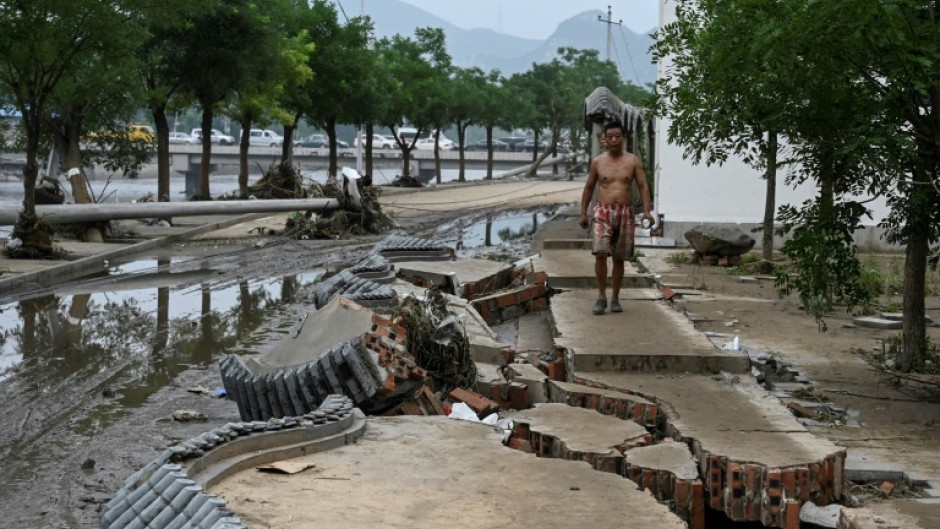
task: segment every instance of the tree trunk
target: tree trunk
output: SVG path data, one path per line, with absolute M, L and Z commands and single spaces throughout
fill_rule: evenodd
M 338 174 L 337 152 L 336 129 L 336 116 L 332 116 L 326 120 L 326 130 L 329 140 L 329 158 L 328 173 L 331 178 L 335 179 Z
M 163 104 L 153 106 L 151 110 L 156 129 L 157 153 L 157 175 L 158 177 L 157 202 L 169 202 L 171 193 L 170 188 L 170 170 L 169 135 L 170 129 L 166 112 L 166 106 Z
M 199 200 L 211 200 L 211 195 L 209 177 L 210 172 L 211 152 L 212 147 L 211 140 L 211 136 L 213 116 L 213 110 L 211 106 L 203 107 L 201 124 L 202 128 L 202 158 L 200 166 L 200 183 Z
M 436 183 L 441 185 L 442 181 L 442 177 L 441 164 L 439 144 L 440 133 L 440 129 L 439 127 L 435 129 L 434 154 L 435 167 Z M 418 140 L 416 138 L 415 142 Z
M 489 125 L 486 128 L 487 147 L 488 145 L 487 153 L 487 157 L 486 180 L 493 180 L 493 147 L 492 143 L 493 137 L 493 126 Z
M 924 366 L 928 350 L 928 342 L 926 332 L 925 308 L 926 270 L 929 252 L 931 223 L 931 205 L 936 199 L 934 189 L 930 184 L 932 180 L 932 171 L 913 170 L 914 184 L 910 186 L 910 191 L 907 198 L 907 238 L 904 281 L 902 343 L 901 355 L 898 361 L 898 368 L 903 371 L 921 370 Z M 929 146 L 921 146 L 922 157 L 927 167 L 936 167 L 936 163 L 931 155 L 933 151 Z
M 89 192 L 88 181 L 82 166 L 82 158 L 79 143 L 79 132 L 76 130 L 70 132 L 67 139 L 68 143 L 68 147 L 63 158 L 63 165 L 67 170 L 78 169 L 69 178 L 76 203 L 84 203 L 89 204 L 94 202 Z M 87 242 L 95 242 L 99 243 L 104 242 L 104 237 L 100 227 L 93 225 L 87 225 L 83 227 L 82 236 L 83 240 Z
M 457 125 L 459 158 L 458 181 L 462 182 L 466 180 L 465 175 L 465 165 L 464 144 L 466 127 L 470 124 L 464 123 L 458 120 L 456 125 Z
M 536 159 L 525 172 L 524 175 L 527 178 L 531 177 L 535 175 L 538 168 L 551 153 L 554 147 L 555 146 L 550 146 L 540 155 Z
M 373 175 L 373 167 L 372 144 L 371 140 L 374 132 L 373 122 L 367 121 L 365 129 L 365 136 L 359 140 L 362 143 L 365 150 L 365 170 L 367 175 Z M 374 177 L 372 181 L 375 181 Z
M 762 271 L 768 274 L 771 270 L 773 258 L 774 224 L 775 216 L 775 197 L 778 147 L 777 146 L 777 134 L 769 131 L 766 156 L 767 164 L 765 175 L 766 182 L 765 205 L 763 224 L 762 256 L 765 263 L 762 267 Z
M 288 125 L 284 125 L 284 130 L 281 161 L 284 162 L 293 163 L 293 141 L 301 116 L 299 115 L 295 115 L 292 123 Z
M 534 131 L 534 138 L 532 154 L 532 161 L 535 162 L 538 158 L 538 149 L 540 138 L 540 132 L 537 128 Z
M 560 137 L 560 130 L 556 129 L 552 129 L 552 145 L 548 152 L 551 152 L 557 158 L 557 147 Z M 552 164 L 552 172 L 553 176 L 557 176 L 559 173 L 559 166 L 557 162 Z
M 239 140 L 239 173 L 238 177 L 239 193 L 239 197 L 243 199 L 248 199 L 249 166 L 250 132 L 253 122 L 253 116 L 251 111 L 244 114 L 239 122 L 242 128 L 241 134 Z
M 929 250 L 928 229 L 924 226 L 914 226 L 907 241 L 905 261 L 904 279 L 903 310 L 902 348 L 898 364 L 899 370 L 904 371 L 920 370 L 924 366 L 928 345 L 926 334 L 925 307 L 926 267 Z

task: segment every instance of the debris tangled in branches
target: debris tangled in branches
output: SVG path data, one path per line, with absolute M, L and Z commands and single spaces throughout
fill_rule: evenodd
M 325 184 L 315 184 L 307 189 L 307 198 L 332 198 L 338 200 L 339 210 L 324 212 L 312 217 L 296 214 L 289 217 L 284 234 L 296 239 L 334 239 L 339 237 L 379 233 L 391 227 L 391 223 L 381 211 L 381 206 L 379 202 L 380 190 L 368 185 L 359 187 L 361 208 L 356 208 L 342 190 L 339 183 L 329 183 Z
M 7 257 L 19 259 L 59 259 L 66 256 L 68 252 L 53 244 L 52 239 L 53 231 L 50 225 L 35 216 L 21 216 L 15 224 L 10 242 L 4 247 L 3 252 Z M 11 244 L 14 240 L 19 242 L 16 244 Z
M 423 185 L 418 179 L 412 176 L 408 176 L 400 175 L 393 180 L 390 185 L 396 187 L 422 187 Z
M 276 166 L 272 166 L 269 170 L 264 172 L 261 178 L 254 184 L 248 188 L 249 195 L 259 199 L 279 199 L 308 198 L 308 191 L 304 186 L 301 174 L 289 162 L 285 161 Z
M 456 387 L 473 388 L 476 382 L 476 367 L 471 357 L 469 341 L 462 328 L 462 324 L 456 315 L 448 311 L 446 298 L 439 289 L 430 289 L 423 301 L 413 297 L 407 298 L 393 313 L 393 319 L 402 323 L 408 334 L 408 348 L 419 366 L 426 370 L 445 395 Z

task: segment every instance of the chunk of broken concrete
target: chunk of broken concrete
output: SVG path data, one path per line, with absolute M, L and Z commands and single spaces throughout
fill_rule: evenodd
M 684 236 L 694 250 L 704 255 L 731 256 L 738 256 L 748 252 L 754 247 L 756 241 L 738 227 L 712 224 L 700 224 L 685 232 Z
M 901 329 L 903 326 L 903 321 L 866 316 L 862 317 L 857 317 L 853 319 L 853 323 L 858 326 L 861 327 L 877 329 L 894 330 Z

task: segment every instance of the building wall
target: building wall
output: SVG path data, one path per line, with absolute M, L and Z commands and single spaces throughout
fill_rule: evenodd
M 657 212 L 665 215 L 664 235 L 684 244 L 684 231 L 693 225 L 700 223 L 737 224 L 746 230 L 763 222 L 766 191 L 766 184 L 760 172 L 748 167 L 738 158 L 731 158 L 721 166 L 695 165 L 683 156 L 683 148 L 667 141 L 668 121 L 661 119 L 656 122 L 656 141 L 659 160 L 655 172 L 656 186 L 654 205 Z M 855 235 L 862 249 L 889 250 L 897 249 L 880 240 L 881 230 L 876 226 L 889 213 L 883 198 L 877 198 L 866 205 L 872 210 L 872 219 L 863 219 L 864 231 Z M 782 169 L 778 174 L 776 189 L 776 205 L 789 204 L 798 205 L 815 196 L 817 190 L 812 182 L 795 187 L 784 185 L 785 173 Z M 660 0 L 660 27 L 675 20 L 675 2 L 671 0 Z M 668 56 L 659 63 L 659 76 L 672 65 Z M 759 246 L 761 234 L 754 234 Z

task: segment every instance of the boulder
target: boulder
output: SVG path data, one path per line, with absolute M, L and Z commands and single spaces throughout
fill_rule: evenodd
M 734 256 L 742 255 L 752 249 L 755 244 L 755 239 L 751 237 L 740 229 L 733 226 L 706 224 L 696 226 L 685 232 L 684 236 L 694 250 L 703 255 Z

